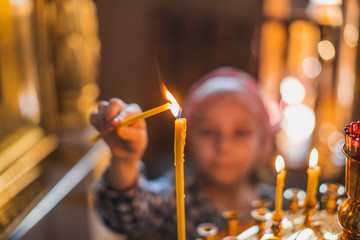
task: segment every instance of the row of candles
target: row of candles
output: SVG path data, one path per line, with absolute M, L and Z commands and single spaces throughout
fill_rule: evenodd
M 186 240 L 185 223 L 185 209 L 184 200 L 185 196 L 184 191 L 184 151 L 186 131 L 186 119 L 181 117 L 181 108 L 171 93 L 167 90 L 166 86 L 162 83 L 162 90 L 163 96 L 170 102 L 163 105 L 134 116 L 121 122 L 117 127 L 118 128 L 124 127 L 142 119 L 155 115 L 168 110 L 171 110 L 175 118 L 174 163 L 175 167 L 176 195 L 177 217 L 177 222 L 178 240 Z M 304 206 L 308 208 L 314 208 L 317 203 L 316 197 L 318 184 L 318 180 L 320 172 L 320 167 L 317 166 L 318 156 L 317 150 L 313 149 L 310 155 L 309 166 L 307 171 L 308 177 L 306 196 L 304 202 Z M 275 164 L 277 175 L 275 207 L 273 214 L 272 220 L 276 222 L 281 222 L 283 213 L 282 208 L 283 191 L 286 173 L 284 159 L 279 155 L 276 159 Z M 90 140 L 94 142 L 104 137 L 116 129 L 113 129 L 94 137 Z
M 317 165 L 318 161 L 318 151 L 314 148 L 311 152 L 309 159 L 309 167 L 307 170 L 308 177 L 307 184 L 306 196 L 304 200 L 304 207 L 309 209 L 316 207 L 317 203 L 316 195 L 317 193 L 319 176 L 321 171 L 320 167 Z M 275 205 L 275 209 L 273 213 L 272 220 L 276 222 L 281 222 L 283 213 L 282 209 L 283 191 L 285 180 L 286 173 L 285 168 L 285 163 L 283 157 L 279 155 L 276 159 L 275 163 L 275 167 L 277 172 L 276 191 Z

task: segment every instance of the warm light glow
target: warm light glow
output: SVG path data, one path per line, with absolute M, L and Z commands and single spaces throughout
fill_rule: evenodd
M 284 117 L 283 128 L 285 129 L 286 133 L 290 139 L 296 142 L 299 142 L 303 140 L 308 138 L 312 133 L 315 127 L 315 114 L 313 110 L 309 107 L 305 105 L 297 105 L 295 106 L 290 106 L 286 107 L 284 113 Z
M 310 1 L 312 4 L 325 5 L 340 5 L 342 4 L 342 0 L 312 0 Z
M 340 132 L 338 131 L 334 131 L 330 133 L 328 137 L 328 142 L 327 140 L 328 147 L 331 152 L 335 152 L 337 149 L 339 140 L 340 141 L 344 141 L 344 135 Z
M 39 105 L 38 100 L 36 96 L 31 94 L 26 94 L 28 95 L 22 95 L 24 96 L 20 97 L 19 104 L 19 108 L 22 115 L 26 117 L 32 117 L 36 115 L 38 113 L 39 109 Z
M 340 104 L 345 107 L 351 107 L 353 100 L 354 94 L 352 93 L 354 89 L 355 85 L 356 76 L 355 69 L 349 66 L 341 66 L 339 72 L 339 83 L 337 91 L 337 97 Z
M 313 57 L 306 57 L 302 62 L 302 70 L 306 77 L 310 78 L 314 78 L 318 76 L 321 72 L 322 71 L 322 67 L 320 62 L 317 58 Z
M 335 49 L 334 45 L 331 42 L 327 40 L 323 40 L 318 43 L 318 52 L 321 58 L 327 61 L 333 59 L 335 56 Z
M 280 92 L 283 99 L 287 104 L 300 104 L 303 99 L 304 99 L 305 95 L 305 89 L 303 85 L 297 78 L 290 76 L 288 76 L 283 79 L 280 85 Z
M 284 160 L 282 156 L 278 155 L 275 162 L 275 166 L 276 170 L 278 173 L 282 171 L 282 169 L 283 171 L 285 167 L 285 163 Z
M 345 166 L 346 162 L 346 159 L 344 155 L 341 150 L 345 142 L 344 136 L 343 138 L 338 140 L 338 141 L 335 145 L 332 152 L 332 157 L 331 159 L 333 163 L 337 166 L 341 167 Z
M 331 133 L 337 130 L 336 126 L 333 124 L 329 122 L 325 122 L 320 124 L 318 133 L 319 137 L 319 140 L 324 144 L 328 144 L 328 140 Z
M 26 16 L 30 14 L 33 9 L 33 1 L 27 0 L 10 0 L 10 4 L 14 7 L 14 9 L 18 15 Z
M 174 97 L 168 90 L 165 85 L 165 84 L 162 83 L 162 91 L 163 95 L 166 99 L 170 101 L 171 104 L 170 109 L 172 113 L 175 117 L 178 117 L 180 113 L 181 108 L 180 106 Z
M 344 28 L 343 35 L 345 43 L 350 47 L 356 47 L 358 42 L 359 34 L 359 32 L 357 28 L 352 24 L 346 24 Z
M 318 161 L 318 152 L 315 147 L 311 152 L 309 160 L 309 166 L 310 168 L 314 168 L 317 165 Z

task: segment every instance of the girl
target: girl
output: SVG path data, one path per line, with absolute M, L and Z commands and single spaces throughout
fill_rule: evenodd
M 222 216 L 222 212 L 226 210 L 236 210 L 240 220 L 248 219 L 251 208 L 250 201 L 257 198 L 264 192 L 260 185 L 256 185 L 251 179 L 254 166 L 271 157 L 271 150 L 273 142 L 268 116 L 260 96 L 256 82 L 249 74 L 230 67 L 222 67 L 208 74 L 193 85 L 186 98 L 183 108 L 183 116 L 188 119 L 187 143 L 190 147 L 191 154 L 193 161 L 191 173 L 185 175 L 185 206 L 187 239 L 197 239 L 196 227 L 201 223 L 208 222 L 215 223 L 220 229 L 224 227 L 226 223 Z M 151 181 L 146 179 L 142 172 L 141 158 L 147 145 L 146 121 L 141 120 L 130 126 L 121 128 L 104 138 L 111 150 L 112 154 L 110 165 L 97 186 L 97 197 L 96 206 L 105 224 L 115 231 L 133 237 L 152 239 L 176 239 L 177 234 L 174 174 L 170 173 Z M 140 108 L 135 104 L 127 104 L 120 100 L 114 98 L 99 103 L 98 110 L 91 115 L 91 122 L 101 133 L 117 126 L 123 120 L 141 112 Z

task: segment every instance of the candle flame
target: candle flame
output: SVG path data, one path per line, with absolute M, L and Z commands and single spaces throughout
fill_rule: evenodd
M 181 108 L 180 106 L 174 97 L 169 91 L 163 82 L 162 84 L 161 82 L 161 88 L 163 96 L 169 101 L 170 101 L 171 105 L 169 107 L 172 113 L 175 117 L 178 117 L 180 113 Z
M 318 152 L 316 148 L 315 148 L 313 149 L 312 149 L 309 160 L 309 167 L 313 168 L 314 167 L 318 164 Z
M 275 162 L 275 166 L 276 170 L 278 173 L 285 169 L 285 163 L 283 157 L 280 155 L 278 155 Z

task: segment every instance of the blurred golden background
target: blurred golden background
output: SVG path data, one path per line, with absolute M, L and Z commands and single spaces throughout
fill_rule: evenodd
M 89 126 L 88 118 L 97 101 L 117 97 L 127 102 L 136 102 L 145 110 L 163 104 L 154 59 L 156 49 L 165 48 L 168 56 L 160 62 L 161 72 L 168 87 L 181 102 L 190 84 L 212 69 L 226 65 L 240 68 L 254 75 L 259 81 L 266 104 L 271 111 L 271 120 L 281 126 L 276 138 L 277 151 L 285 156 L 289 170 L 288 187 L 305 187 L 307 161 L 310 148 L 317 147 L 319 151 L 319 163 L 322 169 L 321 182 L 342 182 L 344 161 L 340 148 L 344 140 L 343 127 L 351 121 L 360 119 L 359 54 L 358 46 L 359 28 L 359 0 L 303 0 L 191 1 L 156 1 L 44 0 L 2 0 L 0 4 L 0 217 L 0 237 L 15 239 L 105 239 L 123 239 L 106 231 L 97 219 L 91 207 L 91 188 L 103 170 L 110 154 L 102 141 L 92 146 L 88 139 L 97 132 Z M 147 119 L 150 143 L 143 160 L 148 166 L 149 177 L 155 177 L 172 165 L 173 135 L 171 115 L 167 113 Z M 274 173 L 265 172 L 262 181 L 274 183 Z

